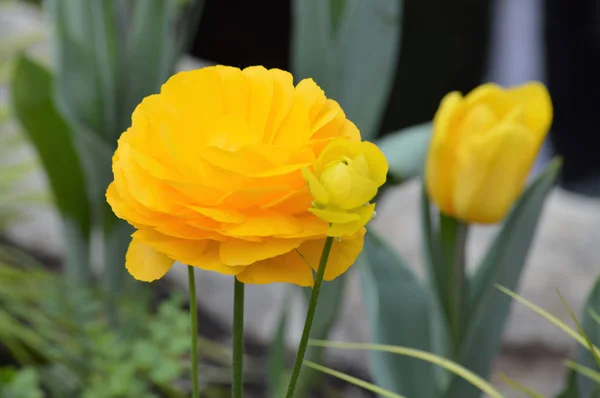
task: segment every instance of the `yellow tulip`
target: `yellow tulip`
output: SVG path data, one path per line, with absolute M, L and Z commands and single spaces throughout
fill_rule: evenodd
M 114 180 L 107 189 L 106 197 L 115 214 L 136 228 L 126 259 L 126 268 L 137 280 L 150 281 L 161 278 L 171 267 L 175 260 L 203 269 L 236 276 L 240 282 L 257 284 L 283 282 L 311 287 L 330 225 L 309 211 L 313 198 L 302 175 L 302 169 L 313 165 L 330 142 L 339 140 L 360 143 L 360 133 L 354 124 L 348 120 L 338 103 L 328 98 L 312 79 L 305 79 L 294 86 L 292 75 L 281 70 L 256 66 L 242 69 L 224 66 L 214 66 L 176 74 L 163 85 L 160 93 L 145 98 L 133 113 L 131 127 L 121 135 L 113 160 Z M 353 235 L 333 244 L 324 278 L 331 281 L 349 268 L 363 248 L 365 228 L 358 228 Z
M 369 222 L 373 217 L 375 205 L 369 203 L 375 196 L 379 187 L 385 183 L 388 169 L 388 163 L 382 152 L 373 143 L 342 140 L 336 140 L 329 144 L 321 153 L 314 166 L 314 172 L 307 168 L 303 169 L 303 174 L 308 184 L 309 189 L 314 198 L 313 207 L 309 211 L 331 224 L 326 235 L 335 237 L 352 236 Z
M 464 97 L 459 92 L 451 92 L 444 97 L 433 121 L 433 133 L 426 162 L 425 181 L 428 195 L 443 213 L 466 222 L 481 223 L 495 223 L 504 218 L 514 202 L 522 193 L 527 177 L 550 127 L 553 112 L 550 96 L 544 84 L 531 82 L 507 90 L 495 84 L 483 84 Z

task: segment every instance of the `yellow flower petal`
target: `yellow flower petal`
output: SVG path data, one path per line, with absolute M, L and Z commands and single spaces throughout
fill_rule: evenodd
M 329 195 L 327 191 L 313 173 L 309 169 L 306 168 L 302 169 L 302 174 L 308 184 L 311 193 L 315 200 L 319 203 L 326 205 L 329 203 Z
M 347 223 L 356 220 L 360 218 L 357 214 L 350 212 L 346 211 L 342 209 L 335 210 L 331 208 L 322 209 L 314 208 L 310 208 L 308 211 L 314 214 L 320 218 L 330 223 Z
M 254 132 L 261 135 L 261 139 L 267 123 L 274 95 L 273 80 L 268 70 L 261 66 L 253 66 L 245 69 L 241 72 L 247 77 L 250 87 L 250 93 L 248 115 L 248 122 Z
M 290 283 L 302 286 L 312 286 L 314 282 L 313 275 L 311 268 L 295 249 L 283 255 L 257 262 L 247 267 L 240 273 L 236 276 L 239 281 L 245 283 L 257 284 L 280 283 Z
M 133 238 L 150 246 L 172 258 L 174 258 L 181 262 L 186 263 L 196 262 L 199 257 L 203 254 L 209 241 L 205 239 L 199 240 L 194 240 L 178 238 L 166 235 L 151 229 L 140 229 L 132 234 Z
M 302 228 L 301 224 L 293 217 L 279 214 L 269 214 L 261 216 L 250 216 L 243 222 L 237 225 L 225 225 L 222 229 L 223 233 L 232 236 L 242 237 L 247 236 L 284 236 L 300 232 Z
M 332 224 L 327 231 L 327 235 L 330 236 L 337 237 L 352 236 L 369 222 L 370 222 L 373 217 L 375 206 L 375 204 L 372 204 L 368 206 L 362 206 L 354 210 L 354 214 L 356 214 L 360 217 L 358 219 L 347 223 L 340 223 Z
M 520 103 L 524 108 L 524 122 L 536 135 L 540 144 L 544 139 L 551 125 L 553 114 L 553 108 L 550 95 L 546 87 L 542 84 L 538 82 L 530 82 L 508 90 L 508 95 L 511 100 Z
M 240 266 L 238 267 L 225 265 L 221 260 L 219 252 L 220 242 L 212 241 L 208 241 L 206 249 L 196 260 L 188 263 L 190 265 L 204 270 L 216 272 L 227 275 L 236 275 L 244 271 L 246 267 Z
M 328 261 L 325 269 L 324 280 L 329 281 L 333 280 L 343 273 L 347 271 L 349 267 L 353 264 L 363 248 L 366 229 L 362 228 L 353 236 L 341 239 L 341 241 L 334 240 Z M 301 245 L 298 249 L 307 263 L 317 272 L 325 241 L 323 238 L 318 240 L 310 240 Z
M 486 135 L 478 138 L 468 143 L 459 154 L 459 158 L 455 167 L 456 177 L 454 192 L 454 210 L 457 217 L 464 220 L 481 223 L 495 223 L 503 218 L 512 204 L 521 193 L 535 157 L 537 146 L 535 138 L 528 134 L 527 130 L 521 126 L 514 124 L 504 124 L 497 127 Z
M 126 256 L 126 267 L 129 272 L 135 279 L 146 282 L 150 282 L 158 279 L 165 275 L 171 267 L 174 261 L 164 254 L 157 251 L 150 246 L 134 238 L 130 244 Z
M 247 218 L 242 213 L 232 210 L 228 210 L 224 209 L 203 207 L 185 204 L 186 207 L 192 210 L 197 213 L 210 218 L 214 220 L 219 222 L 232 223 L 239 223 L 243 222 Z
M 298 239 L 275 239 L 269 238 L 262 242 L 250 242 L 237 239 L 231 239 L 220 243 L 220 260 L 226 265 L 231 266 L 245 266 L 250 265 L 258 261 L 278 256 L 288 252 L 298 247 L 302 241 Z

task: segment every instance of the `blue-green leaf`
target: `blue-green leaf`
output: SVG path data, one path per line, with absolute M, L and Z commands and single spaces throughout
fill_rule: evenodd
M 117 104 L 115 100 L 118 81 L 118 56 L 114 5 L 112 1 L 96 2 L 73 0 L 49 0 L 48 6 L 56 35 L 54 54 L 57 70 L 55 93 L 62 112 L 72 126 L 82 126 L 107 142 L 117 125 Z
M 342 5 L 339 0 L 310 1 L 293 0 L 292 67 L 295 77 L 299 79 L 311 77 L 323 88 L 329 97 L 338 101 L 348 116 L 361 130 L 363 138 L 370 139 L 375 137 L 390 93 L 395 75 L 397 55 L 399 49 L 402 0 L 345 0 Z
M 428 291 L 420 283 L 391 247 L 372 231 L 368 231 L 365 241 L 365 248 L 358 261 L 361 283 L 365 299 L 366 311 L 373 343 L 388 345 L 409 347 L 431 352 L 430 335 L 430 317 L 436 315 L 431 309 L 431 298 Z M 411 397 L 435 397 L 437 393 L 432 365 L 409 357 L 399 356 L 388 353 L 374 351 L 369 353 L 369 360 L 371 371 L 377 385 L 397 393 Z
M 596 346 L 600 346 L 600 325 L 594 319 L 591 311 L 600 312 L 600 276 L 595 282 L 593 287 L 588 294 L 585 305 L 583 309 L 582 320 L 582 326 L 590 341 Z M 581 397 L 588 397 L 598 388 L 598 384 L 588 378 L 578 374 L 575 376 L 576 380 L 577 389 Z M 578 347 L 576 355 L 576 362 L 583 366 L 595 369 L 598 369 L 595 360 L 591 353 L 583 347 Z
M 469 324 L 459 352 L 459 359 L 466 367 L 483 377 L 487 377 L 493 359 L 500 348 L 502 331 L 509 311 L 511 301 L 509 297 L 504 297 L 494 286 L 498 284 L 512 290 L 516 289 L 526 260 L 547 195 L 551 191 L 560 169 L 561 160 L 553 160 L 546 169 L 527 189 L 512 210 L 471 280 Z M 478 397 L 480 392 L 456 377 L 449 386 L 446 397 Z
M 389 169 L 388 178 L 392 184 L 398 184 L 415 177 L 423 175 L 425 161 L 428 149 L 432 126 L 431 122 L 428 122 L 403 129 L 386 135 L 377 141 L 377 144 L 387 158 L 389 165 Z
M 54 106 L 51 94 L 52 76 L 45 68 L 22 55 L 17 62 L 12 85 L 12 98 L 16 116 L 36 149 L 48 178 L 58 209 L 62 215 L 68 253 L 67 267 L 72 267 L 71 276 L 81 282 L 89 282 L 88 247 L 91 221 L 89 203 L 86 195 L 84 177 L 79 158 L 76 152 L 71 131 Z M 76 272 L 80 276 L 73 276 Z

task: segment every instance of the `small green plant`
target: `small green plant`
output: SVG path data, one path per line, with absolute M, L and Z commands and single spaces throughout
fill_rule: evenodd
M 0 254 L 0 343 L 18 363 L 33 370 L 25 374 L 23 383 L 31 378 L 31 372 L 39 378 L 39 385 L 50 392 L 52 398 L 75 396 L 86 398 L 170 397 L 176 398 L 188 396 L 190 343 L 189 336 L 189 314 L 183 307 L 182 296 L 175 295 L 159 303 L 155 311 L 141 311 L 136 302 L 122 302 L 119 306 L 120 316 L 130 322 L 122 334 L 111 328 L 103 308 L 101 292 L 87 289 L 78 291 L 68 300 L 64 294 L 66 282 L 60 275 L 48 272 L 20 253 L 2 247 Z M 198 341 L 202 363 L 200 375 L 204 388 L 214 387 L 215 378 L 220 379 L 223 372 L 229 374 L 230 358 L 228 350 L 200 336 Z M 14 260 L 18 255 L 29 267 L 18 266 Z M 17 395 L 13 398 L 34 398 L 34 395 Z M 5 375 L 3 380 L 14 379 Z M 75 301 L 78 305 L 70 306 Z
M 16 369 L 11 367 L 0 368 L 0 397 L 5 398 L 43 398 L 44 396 L 39 384 L 39 375 L 35 369 L 31 368 Z

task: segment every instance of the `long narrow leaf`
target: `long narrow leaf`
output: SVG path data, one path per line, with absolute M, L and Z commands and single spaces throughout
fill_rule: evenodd
M 357 378 L 332 369 L 315 363 L 310 361 L 305 360 L 303 363 L 306 366 L 348 382 L 362 388 L 375 393 L 382 397 L 395 398 L 406 398 L 400 395 L 384 389 L 373 384 Z
M 515 300 L 525 305 L 533 311 L 540 315 L 563 331 L 569 336 L 582 346 L 587 349 L 588 347 L 586 340 L 574 330 L 570 327 L 551 314 L 517 294 L 502 286 L 496 285 L 497 289 L 509 296 Z
M 521 396 L 520 392 L 522 392 L 531 398 L 546 398 L 541 395 L 517 382 L 508 378 L 505 374 L 500 375 L 504 381 L 517 393 L 520 398 Z
M 396 346 L 407 346 L 425 351 L 431 351 L 430 336 L 430 318 L 436 315 L 430 308 L 431 298 L 427 290 L 421 284 L 402 260 L 386 242 L 374 232 L 370 230 L 365 237 L 365 247 L 358 261 L 358 270 L 364 297 L 371 338 L 375 343 Z M 409 396 L 427 398 L 436 396 L 436 385 L 431 364 L 408 357 L 372 350 L 369 354 L 369 362 L 376 384 L 395 392 Z
M 597 321 L 597 312 L 600 311 L 600 277 L 598 277 L 595 282 L 586 299 L 582 316 L 582 327 L 589 339 L 589 341 L 597 346 L 600 345 L 600 325 Z M 577 389 L 580 396 L 589 397 L 596 391 L 600 391 L 599 386 L 588 378 L 578 373 L 576 376 Z M 582 366 L 599 369 L 598 365 L 595 359 L 591 354 L 588 347 L 582 347 L 577 350 L 575 356 L 576 362 Z
M 325 90 L 330 97 L 338 101 L 349 117 L 360 129 L 364 138 L 371 139 L 375 137 L 389 96 L 395 74 L 395 68 L 400 41 L 402 0 L 345 0 L 343 6 L 339 5 L 337 0 L 310 1 L 293 0 L 292 67 L 295 77 L 300 79 L 311 77 Z M 332 6 L 332 1 L 337 2 Z
M 469 286 L 471 288 L 468 325 L 459 350 L 458 360 L 481 377 L 488 377 L 493 359 L 500 349 L 502 333 L 509 311 L 511 303 L 509 297 L 504 297 L 493 287 L 497 283 L 509 289 L 516 289 L 536 232 L 537 226 L 547 197 L 553 187 L 560 168 L 561 160 L 554 160 L 525 191 L 513 208 L 472 278 Z M 447 392 L 447 397 L 476 398 L 480 393 L 460 379 L 455 378 Z
M 322 341 L 310 340 L 309 345 L 317 345 L 330 348 L 350 349 L 359 350 L 371 350 L 391 353 L 413 357 L 423 360 L 444 368 L 458 376 L 479 389 L 493 398 L 503 398 L 503 395 L 494 387 L 479 376 L 458 364 L 442 357 L 437 356 L 427 352 L 410 348 L 375 344 L 351 343 L 327 341 Z
M 15 108 L 15 113 L 37 151 L 48 177 L 55 200 L 63 219 L 63 227 L 68 251 L 67 268 L 72 279 L 82 283 L 89 283 L 91 275 L 88 260 L 88 249 L 91 220 L 88 199 L 86 195 L 84 178 L 79 159 L 74 146 L 72 134 L 67 124 L 58 113 L 53 104 L 51 94 L 51 75 L 46 69 L 22 55 L 18 61 L 12 86 L 13 103 Z

